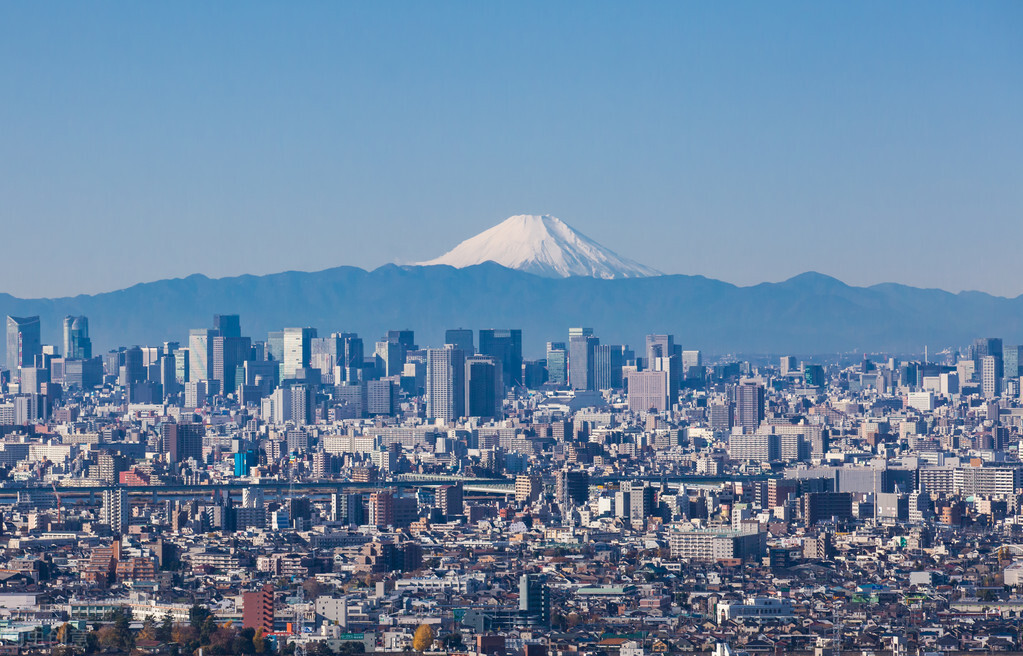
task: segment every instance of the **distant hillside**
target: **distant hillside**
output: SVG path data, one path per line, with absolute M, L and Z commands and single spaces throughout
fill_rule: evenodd
M 217 279 L 199 276 L 142 284 L 111 293 L 55 299 L 19 299 L 0 293 L 0 314 L 41 315 L 44 343 L 60 343 L 60 319 L 67 314 L 87 314 L 96 352 L 118 345 L 157 344 L 167 340 L 186 342 L 188 328 L 210 326 L 213 313 L 240 313 L 244 333 L 258 338 L 286 326 L 315 326 L 323 335 L 335 331 L 357 331 L 370 344 L 390 328 L 413 328 L 420 345 L 440 345 L 447 327 L 521 327 L 527 357 L 541 354 L 546 340 L 566 340 L 569 326 L 592 326 L 604 343 L 627 343 L 641 348 L 645 333 L 670 331 L 684 347 L 711 353 L 819 353 L 855 350 L 907 352 L 963 344 L 979 336 L 997 336 L 1023 342 L 1023 297 L 1009 299 L 973 292 L 959 294 L 887 284 L 861 289 L 813 272 L 783 282 L 741 287 L 703 277 L 678 275 L 606 280 L 588 277 L 546 278 L 486 263 L 459 269 L 446 266 L 385 266 L 370 272 L 349 266 L 311 273 L 299 272 Z

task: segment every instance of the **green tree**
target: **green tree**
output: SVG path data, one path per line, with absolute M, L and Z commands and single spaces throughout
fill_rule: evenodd
M 199 629 L 199 641 L 201 646 L 211 645 L 213 636 L 216 632 L 218 628 L 212 614 L 211 614 L 206 616 L 206 617 Z
M 254 645 L 255 630 L 249 626 L 239 631 L 232 644 L 232 653 L 236 655 L 247 654 L 252 654 L 256 653 L 255 643 Z
M 164 643 L 172 641 L 173 625 L 171 615 L 168 613 L 163 616 L 161 623 L 157 629 L 156 634 L 156 639 Z
M 196 631 L 200 631 L 203 625 L 212 614 L 212 612 L 206 607 L 196 604 L 190 608 L 189 612 L 190 624 Z
M 144 640 L 157 640 L 157 627 L 152 617 L 147 616 L 143 623 L 143 625 L 138 634 L 137 638 Z

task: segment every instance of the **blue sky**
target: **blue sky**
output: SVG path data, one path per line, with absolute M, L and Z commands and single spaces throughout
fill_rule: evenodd
M 6 272 L 1 290 L 24 297 L 89 293 L 198 272 L 216 276 L 427 260 L 514 213 L 551 213 L 627 257 L 671 273 L 700 274 L 742 284 L 779 280 L 813 269 L 859 285 L 888 281 L 1016 296 L 1023 292 L 1019 258 L 1023 239 L 1023 2 L 689 3 L 387 3 L 26 3 L 0 2 L 0 209 Z

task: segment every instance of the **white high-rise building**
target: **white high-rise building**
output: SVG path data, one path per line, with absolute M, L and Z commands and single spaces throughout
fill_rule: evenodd
M 126 531 L 129 523 L 130 513 L 130 507 L 128 503 L 127 493 L 122 489 L 109 489 L 103 491 L 102 505 L 100 517 L 100 523 L 109 525 L 112 531 L 116 533 L 122 533 Z
M 998 397 L 1000 393 L 1001 376 L 998 367 L 999 362 L 997 356 L 988 355 L 981 358 L 981 387 L 984 398 L 991 399 Z
M 295 377 L 297 370 L 310 366 L 312 341 L 318 334 L 315 328 L 293 328 L 284 328 L 283 335 L 283 361 L 281 367 L 281 380 L 291 379 Z
M 427 419 L 440 419 L 448 423 L 465 415 L 465 375 L 464 352 L 450 346 L 449 348 L 427 350 L 426 383 Z
M 218 331 L 211 329 L 191 329 L 189 333 L 189 361 L 188 380 L 193 381 L 208 380 L 213 373 L 213 339 L 218 335 Z

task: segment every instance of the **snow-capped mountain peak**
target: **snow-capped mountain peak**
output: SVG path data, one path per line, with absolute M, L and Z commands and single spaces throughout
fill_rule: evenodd
M 659 271 L 622 257 L 575 230 L 559 219 L 550 215 L 516 215 L 485 231 L 463 242 L 447 253 L 435 259 L 419 263 L 419 265 L 448 265 L 460 268 L 491 261 L 506 267 L 548 277 L 586 276 L 606 279 L 643 277 L 663 275 Z

